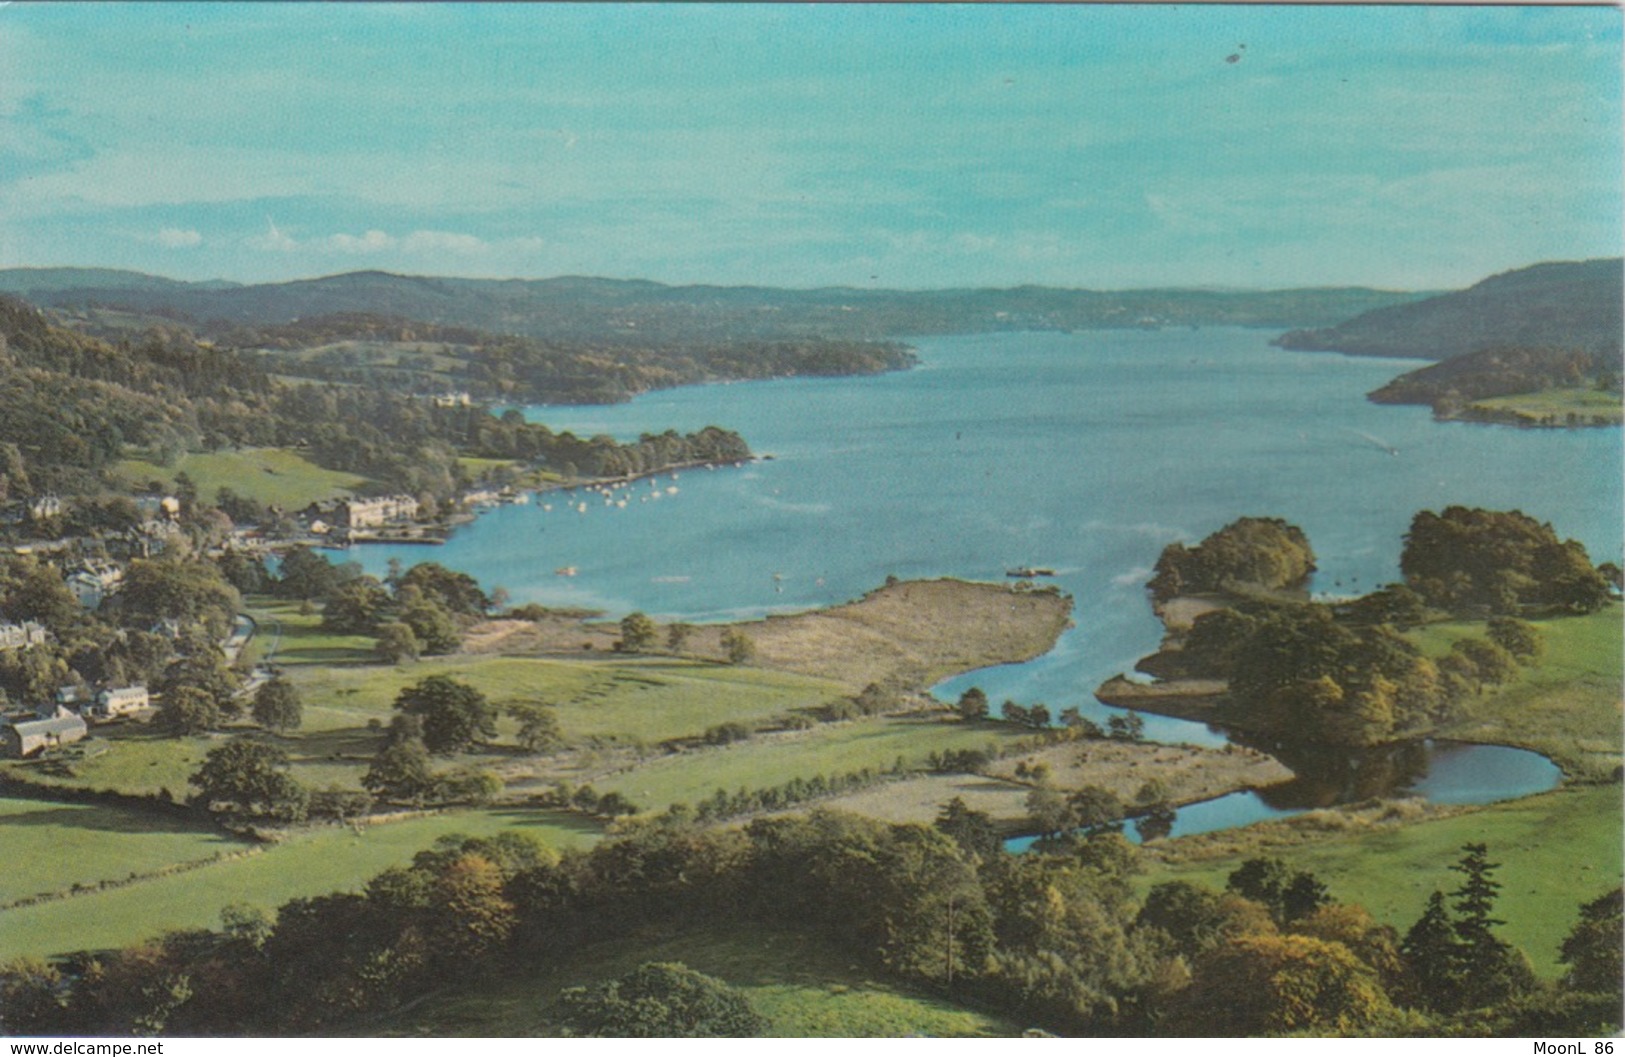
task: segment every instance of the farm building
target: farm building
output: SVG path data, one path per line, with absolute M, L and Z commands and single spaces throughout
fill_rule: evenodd
M 101 691 L 97 696 L 95 711 L 100 716 L 109 717 L 127 715 L 147 707 L 150 701 L 148 689 L 142 684 L 117 688 L 111 688 Z
M 87 736 L 88 729 L 84 720 L 76 714 L 61 709 L 53 718 L 12 722 L 0 727 L 0 738 L 3 742 L 6 754 L 15 757 L 26 757 L 45 749 L 77 742 Z

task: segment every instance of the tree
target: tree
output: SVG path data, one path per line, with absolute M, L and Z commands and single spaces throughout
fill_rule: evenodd
M 1278 519 L 1244 517 L 1208 536 L 1193 549 L 1176 542 L 1163 550 L 1148 586 L 1154 598 L 1163 602 L 1179 594 L 1200 593 L 1255 586 L 1271 589 L 1300 588 L 1315 570 L 1315 557 L 1302 530 Z
M 986 718 L 989 707 L 989 703 L 986 693 L 979 688 L 973 686 L 964 691 L 959 698 L 956 707 L 961 718 L 967 721 L 979 721 Z
M 1176 951 L 1188 960 L 1193 959 L 1217 943 L 1223 937 L 1226 920 L 1220 894 L 1187 881 L 1170 881 L 1157 884 L 1148 892 L 1135 920 L 1135 928 L 1150 927 L 1159 929 L 1166 935 Z
M 1076 815 L 1067 797 L 1059 791 L 1049 786 L 1038 786 L 1029 792 L 1025 800 L 1026 813 L 1041 836 L 1052 837 L 1077 827 Z
M 218 725 L 220 721 L 220 710 L 214 696 L 195 687 L 187 686 L 175 686 L 164 692 L 155 720 L 156 724 L 163 730 L 176 735 L 194 735 L 202 733 Z
M 982 862 L 991 861 L 999 855 L 1002 845 L 997 828 L 987 813 L 970 809 L 960 797 L 956 796 L 944 806 L 934 822 L 935 828 L 951 837 L 966 853 L 975 855 Z
M 126 626 L 148 629 L 164 621 L 205 625 L 211 638 L 221 638 L 229 631 L 233 617 L 240 607 L 240 596 L 211 562 L 155 559 L 131 562 L 116 600 Z
M 256 722 L 269 729 L 279 733 L 298 728 L 302 722 L 302 701 L 298 692 L 291 682 L 279 675 L 263 683 L 255 693 L 252 709 L 252 714 Z
M 1109 716 L 1107 723 L 1108 737 L 1114 740 L 1137 742 L 1143 739 L 1144 721 L 1137 711 L 1130 710 L 1123 714 Z
M 693 630 L 693 625 L 685 623 L 678 622 L 669 625 L 667 631 L 667 649 L 674 653 L 680 653 L 685 645 Z
M 1343 944 L 1300 935 L 1250 935 L 1213 948 L 1193 965 L 1193 984 L 1176 998 L 1170 1016 L 1177 1029 L 1204 1036 L 1239 1036 L 1288 1033 L 1351 1034 L 1374 1024 L 1392 1010 L 1373 969 L 1363 963 Z
M 749 635 L 729 627 L 722 633 L 721 644 L 726 653 L 729 663 L 736 665 L 746 664 L 755 657 L 755 644 Z
M 1498 937 L 1494 931 L 1503 921 L 1492 916 L 1500 885 L 1492 876 L 1499 864 L 1488 861 L 1487 844 L 1471 843 L 1463 846 L 1463 858 L 1450 868 L 1463 875 L 1463 882 L 1452 894 L 1456 897 L 1452 905 L 1456 915 L 1453 925 L 1460 968 L 1460 1008 L 1474 1008 L 1496 1004 L 1533 987 L 1533 975 L 1522 953 Z
M 405 688 L 397 696 L 393 705 L 398 711 L 423 718 L 423 742 L 430 752 L 448 754 L 464 750 L 482 738 L 496 737 L 495 712 L 483 693 L 469 685 L 442 675 L 435 675 Z
M 1569 967 L 1563 979 L 1564 986 L 1577 991 L 1607 993 L 1617 997 L 1625 979 L 1625 968 L 1622 964 L 1622 934 L 1625 930 L 1625 890 L 1615 889 L 1581 906 L 1579 920 L 1563 942 L 1559 961 Z
M 472 966 L 499 951 L 510 935 L 517 921 L 514 905 L 503 894 L 504 878 L 497 866 L 479 854 L 465 853 L 454 859 L 437 872 L 430 889 L 429 938 L 436 957 L 454 966 Z
M 1438 514 L 1426 510 L 1415 514 L 1399 561 L 1406 582 L 1431 605 L 1462 614 L 1510 614 L 1527 605 L 1563 607 L 1583 612 L 1592 612 L 1608 601 L 1607 583 L 1590 562 L 1583 546 L 1575 541 L 1560 541 L 1551 527 L 1517 511 L 1503 512 L 1453 506 Z
M 398 664 L 408 661 L 416 661 L 421 653 L 421 646 L 411 627 L 403 623 L 396 622 L 379 625 L 374 651 L 386 664 Z
M 1306 916 L 1330 901 L 1326 887 L 1307 871 L 1294 871 L 1279 858 L 1256 857 L 1246 861 L 1227 877 L 1227 890 L 1266 906 L 1277 923 L 1285 924 Z
M 646 963 L 634 971 L 595 988 L 570 988 L 560 993 L 561 1019 L 574 1031 L 587 1036 L 640 1038 L 753 1037 L 762 1034 L 769 1026 L 742 994 L 722 981 L 694 971 L 679 963 Z
M 534 753 L 550 752 L 562 746 L 564 741 L 556 711 L 551 707 L 537 703 L 520 703 L 510 706 L 509 715 L 520 723 L 517 739 L 519 743 L 527 752 Z
M 1401 945 L 1401 951 L 1416 980 L 1421 999 L 1429 1008 L 1442 1009 L 1452 1008 L 1459 979 L 1460 965 L 1456 938 L 1443 892 L 1436 890 L 1431 894 L 1423 913 L 1407 932 Z
M 621 645 L 624 651 L 632 653 L 641 653 L 653 645 L 656 640 L 658 629 L 654 621 L 641 611 L 629 614 L 620 621 Z
M 399 621 L 410 628 L 423 654 L 437 655 L 455 652 L 461 645 L 461 634 L 451 614 L 443 606 L 425 597 L 415 603 L 403 606 L 399 615 Z
M 1487 634 L 1490 641 L 1508 652 L 1519 661 L 1526 663 L 1537 659 L 1543 650 L 1544 644 L 1542 633 L 1533 625 L 1516 617 L 1499 616 L 1490 618 L 1487 627 Z
M 340 574 L 330 561 L 306 545 L 295 545 L 282 556 L 275 592 L 279 597 L 304 600 L 316 600 L 326 598 L 340 583 Z
M 369 769 L 361 780 L 362 786 L 381 798 L 414 803 L 422 802 L 432 788 L 434 780 L 428 752 L 421 739 L 413 737 L 396 740 L 387 745 L 375 756 Z
M 1120 819 L 1124 812 L 1124 806 L 1116 795 L 1104 787 L 1091 785 L 1082 787 L 1071 794 L 1068 799 L 1077 826 L 1091 829 L 1107 825 Z
M 337 587 L 330 595 L 324 608 L 321 627 L 325 630 L 341 634 L 371 634 L 376 629 L 391 603 L 391 597 L 381 583 L 371 577 L 358 577 Z
M 67 1007 L 68 987 L 60 970 L 50 963 L 35 957 L 20 957 L 0 967 L 0 1033 L 14 1036 L 61 1034 L 73 1031 Z
M 188 781 L 200 791 L 198 799 L 206 808 L 223 803 L 245 813 L 264 814 L 282 820 L 297 821 L 305 816 L 309 800 L 309 793 L 285 771 L 289 762 L 287 754 L 278 747 L 247 738 L 236 738 L 210 750 L 199 769 Z
M 1453 642 L 1451 648 L 1452 653 L 1461 655 L 1469 662 L 1479 681 L 1484 684 L 1497 685 L 1507 682 L 1516 676 L 1518 667 L 1512 654 L 1494 642 L 1476 638 L 1467 638 Z
M 415 565 L 399 578 L 399 586 L 416 588 L 452 614 L 474 618 L 483 617 L 492 604 L 474 578 L 465 573 L 454 571 L 434 562 L 426 562 Z

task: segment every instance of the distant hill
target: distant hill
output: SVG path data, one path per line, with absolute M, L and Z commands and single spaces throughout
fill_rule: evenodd
M 1367 396 L 1376 403 L 1429 405 L 1438 418 L 1553 426 L 1617 423 L 1625 285 L 1625 262 L 1618 258 L 1575 262 L 1550 262 L 1493 276 L 1464 291 L 1374 310 L 1329 329 L 1291 331 L 1275 341 L 1284 348 L 1432 359 L 1439 362 L 1399 376 Z
M 1558 348 L 1594 354 L 1619 354 L 1622 326 L 1622 301 L 1625 297 L 1625 261 L 1613 258 L 1574 262 L 1543 263 L 1490 277 L 1466 290 L 1374 309 L 1330 328 L 1293 330 L 1276 341 L 1283 347 L 1296 350 L 1335 351 L 1349 354 L 1447 360 L 1493 348 Z
M 1425 295 L 1356 288 L 1250 291 L 1175 289 L 1107 292 L 1043 287 L 917 291 L 835 288 L 791 290 L 749 286 L 671 286 L 647 281 L 570 277 L 529 280 L 482 280 L 359 272 L 285 283 L 238 286 L 178 282 L 130 273 L 84 270 L 0 270 L 0 291 L 15 290 L 38 304 L 74 309 L 94 306 L 187 321 L 203 333 L 235 327 L 285 324 L 312 317 L 359 313 L 541 338 L 579 338 L 630 342 L 810 338 L 873 340 L 918 334 L 1207 325 L 1323 328 L 1376 308 L 1403 303 Z
M 9 293 L 31 301 L 39 301 L 52 294 L 93 289 L 124 289 L 150 291 L 173 291 L 187 289 L 222 289 L 240 285 L 223 280 L 191 283 L 126 270 L 91 268 L 60 267 L 56 268 L 26 268 L 0 269 L 0 293 Z

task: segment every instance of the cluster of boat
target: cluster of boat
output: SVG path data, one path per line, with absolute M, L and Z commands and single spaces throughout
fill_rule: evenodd
M 648 478 L 649 491 L 645 492 L 635 488 L 635 480 L 625 480 L 583 486 L 579 491 L 602 500 L 602 506 L 625 509 L 634 498 L 639 502 L 648 502 L 679 493 L 679 487 L 673 483 L 662 488 L 658 478 Z M 593 499 L 580 500 L 574 488 L 565 492 L 565 509 L 572 509 L 581 514 L 585 514 L 593 504 Z M 552 511 L 555 504 L 549 502 L 541 504 L 544 511 Z M 671 476 L 674 483 L 678 475 L 674 471 Z

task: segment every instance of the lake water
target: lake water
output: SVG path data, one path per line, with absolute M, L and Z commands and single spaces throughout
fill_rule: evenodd
M 1194 541 L 1242 515 L 1279 516 L 1304 528 L 1318 556 L 1317 592 L 1352 595 L 1397 579 L 1402 537 L 1415 511 L 1455 504 L 1522 510 L 1585 544 L 1595 561 L 1621 560 L 1622 463 L 1620 430 L 1529 430 L 1433 421 L 1427 409 L 1372 406 L 1362 395 L 1417 363 L 1281 351 L 1268 346 L 1272 331 L 1210 329 L 983 335 L 918 339 L 919 368 L 877 377 L 739 383 L 657 392 L 619 406 L 530 409 L 528 416 L 583 435 L 695 430 L 711 423 L 740 431 L 766 461 L 636 483 L 624 509 L 584 493 L 585 514 L 556 494 L 488 511 L 441 548 L 366 546 L 352 554 L 377 575 L 393 555 L 408 564 L 433 559 L 507 589 L 513 599 L 695 621 L 723 620 L 839 604 L 895 576 L 1000 579 L 1010 566 L 1055 568 L 1055 583 L 1076 598 L 1075 626 L 1039 661 L 976 672 L 938 688 L 948 698 L 975 683 L 991 696 L 1110 715 L 1091 695 L 1097 685 L 1155 648 L 1161 634 L 1142 587 L 1161 548 L 1174 540 Z M 1199 724 L 1147 716 L 1148 737 L 1212 745 L 1225 738 Z M 1437 797 L 1451 795 L 1423 774 L 1412 785 Z

